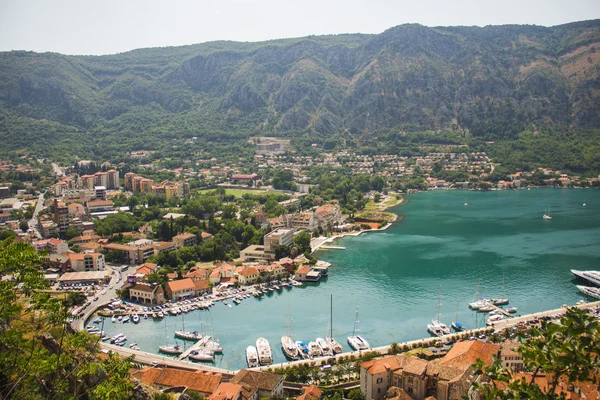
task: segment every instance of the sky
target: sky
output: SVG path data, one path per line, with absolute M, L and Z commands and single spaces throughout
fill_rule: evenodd
M 326 34 L 355 33 L 380 33 L 389 28 L 406 23 L 417 23 L 428 26 L 477 26 L 511 24 L 531 24 L 549 26 L 584 20 L 600 18 L 600 0 L 345 0 L 72 0 L 0 0 L 0 51 L 18 50 L 49 51 L 67 54 L 90 55 L 113 54 L 140 48 L 184 45 L 218 40 L 255 41 Z

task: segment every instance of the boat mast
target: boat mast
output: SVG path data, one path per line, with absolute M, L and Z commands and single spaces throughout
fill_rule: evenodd
M 442 285 L 440 285 L 440 289 L 438 305 L 438 319 L 437 317 L 438 322 L 440 322 L 441 310 L 442 291 Z
M 357 306 L 356 311 L 355 322 L 354 327 L 353 336 L 357 336 L 355 335 L 359 332 L 358 323 L 359 325 L 358 314 L 359 310 L 359 306 Z
M 332 293 L 330 296 L 330 338 L 333 338 L 332 329 L 333 331 L 332 322 Z

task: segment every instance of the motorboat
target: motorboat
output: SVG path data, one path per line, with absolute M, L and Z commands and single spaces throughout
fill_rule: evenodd
M 572 273 L 578 278 L 583 280 L 596 286 L 600 286 L 600 271 L 588 270 L 584 271 L 578 270 L 571 270 Z
M 512 307 L 507 307 L 505 310 L 506 312 L 511 313 L 515 313 L 519 310 L 518 309 L 517 307 L 514 307 L 510 306 Z
M 256 348 L 258 353 L 259 361 L 261 365 L 266 365 L 271 364 L 273 360 L 272 355 L 271 347 L 267 339 L 262 337 L 257 339 L 256 344 Z
M 324 356 L 333 356 L 334 354 L 329 344 L 325 339 L 321 338 L 317 338 L 316 341 L 319 346 L 321 349 L 321 354 Z
M 492 315 L 488 318 L 487 325 L 490 325 L 494 323 L 504 319 L 504 316 L 500 315 Z
M 214 362 L 214 354 L 209 352 L 202 351 L 192 350 L 188 356 L 189 359 L 196 361 L 210 362 Z
M 290 336 L 285 335 L 281 337 L 281 343 L 282 349 L 286 357 L 291 360 L 297 360 L 299 357 L 298 349 L 296 345 Z
M 299 356 L 303 358 L 304 359 L 308 359 L 312 356 L 310 356 L 309 347 L 309 343 L 302 341 L 296 341 L 295 344 L 298 350 Z
M 551 220 L 553 218 L 550 216 L 550 212 L 548 207 L 547 209 L 543 216 L 543 219 L 547 220 Z
M 116 323 L 117 322 L 117 318 L 114 316 L 112 316 L 111 321 L 112 323 Z
M 138 315 L 136 314 L 135 313 L 132 317 L 132 321 L 137 324 L 138 322 L 139 324 L 140 319 Z
M 92 322 L 95 324 L 99 324 L 102 320 L 102 318 L 99 317 L 95 318 Z
M 123 317 L 122 322 L 124 323 L 128 323 L 130 319 L 131 318 L 127 315 Z
M 491 301 L 493 305 L 504 305 L 509 303 L 509 299 L 507 298 L 492 298 Z
M 334 354 L 338 354 L 343 352 L 343 348 L 339 342 L 332 337 L 326 337 L 326 339 L 334 353 Z
M 246 349 L 246 359 L 248 367 L 251 368 L 258 367 L 259 365 L 258 353 L 256 347 L 254 346 L 248 346 Z
M 600 288 L 595 287 L 583 286 L 577 285 L 578 290 L 582 293 L 591 297 L 593 297 L 597 299 L 600 299 Z
M 314 341 L 310 341 L 308 345 L 309 353 L 310 357 L 320 357 L 322 354 L 322 350 L 318 343 Z
M 454 330 L 458 332 L 460 331 L 464 331 L 465 329 L 465 328 L 461 323 L 454 321 L 451 325 Z

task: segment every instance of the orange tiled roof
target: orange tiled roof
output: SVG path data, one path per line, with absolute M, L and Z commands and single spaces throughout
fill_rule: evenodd
M 361 364 L 361 367 L 366 369 L 369 374 L 373 375 L 385 372 L 386 371 L 390 370 L 394 371 L 402 367 L 399 362 L 399 360 L 394 356 L 378 359 L 372 360 Z
M 168 285 L 171 291 L 174 292 L 182 290 L 191 289 L 195 289 L 195 286 L 193 281 L 189 278 L 184 278 L 184 279 L 172 281 L 168 282 Z
M 209 400 L 233 400 L 237 399 L 242 391 L 243 387 L 240 385 L 229 382 L 222 382 L 212 394 L 209 398 Z
M 498 353 L 499 346 L 492 344 L 476 340 L 471 341 L 465 341 L 456 343 L 448 353 L 440 360 L 440 364 L 444 365 L 455 366 L 461 368 L 466 368 L 476 363 L 478 359 L 483 360 L 486 365 L 490 365 L 493 360 L 493 356 Z
M 253 371 L 243 369 L 236 374 L 231 380 L 232 383 L 247 384 L 255 388 L 263 390 L 270 391 L 274 390 L 281 381 L 283 381 L 283 376 L 274 373 Z

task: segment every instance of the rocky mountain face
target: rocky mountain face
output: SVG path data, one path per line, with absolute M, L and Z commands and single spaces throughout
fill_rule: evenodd
M 0 109 L 7 112 L 5 118 L 26 118 L 52 121 L 85 129 L 103 124 L 109 126 L 112 120 L 134 114 L 147 107 L 161 113 L 162 122 L 178 116 L 202 116 L 203 121 L 231 121 L 230 130 L 242 127 L 248 132 L 285 134 L 302 133 L 329 135 L 345 132 L 367 134 L 384 130 L 412 131 L 449 130 L 468 132 L 476 136 L 509 138 L 532 124 L 570 130 L 600 127 L 600 19 L 552 27 L 526 26 L 450 27 L 430 28 L 418 25 L 397 26 L 377 35 L 342 35 L 311 37 L 253 43 L 215 42 L 183 47 L 144 49 L 116 55 L 95 57 L 67 56 L 53 53 L 11 52 L 0 53 Z

